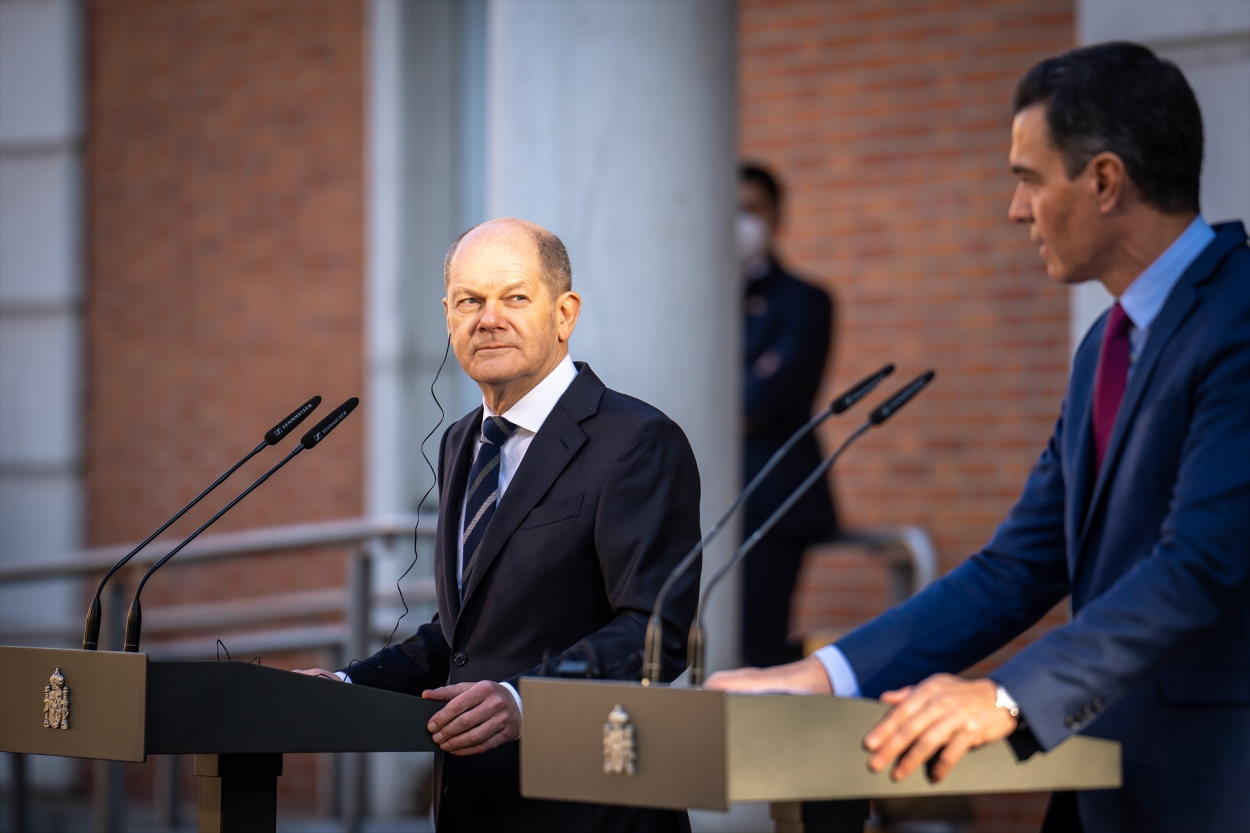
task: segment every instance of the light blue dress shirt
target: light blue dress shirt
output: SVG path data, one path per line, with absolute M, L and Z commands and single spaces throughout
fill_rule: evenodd
M 1144 344 L 1151 325 L 1161 310 L 1168 296 L 1186 270 L 1198 256 L 1216 237 L 1216 233 L 1202 217 L 1198 216 L 1172 244 L 1131 283 L 1118 300 L 1132 324 L 1130 335 L 1131 362 L 1135 362 Z M 858 678 L 842 651 L 831 643 L 813 654 L 824 667 L 836 696 L 857 697 L 861 695 Z
M 1131 359 L 1135 361 L 1143 345 L 1150 326 L 1161 310 L 1169 294 L 1185 271 L 1216 236 L 1215 230 L 1199 215 L 1165 251 L 1133 281 L 1118 300 L 1133 325 L 1130 334 Z

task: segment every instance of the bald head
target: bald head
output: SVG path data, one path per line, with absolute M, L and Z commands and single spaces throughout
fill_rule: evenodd
M 572 290 L 571 267 L 566 248 L 558 236 L 537 224 L 518 218 L 505 217 L 485 221 L 463 232 L 449 247 L 444 260 L 444 282 L 446 287 L 450 280 L 452 264 L 457 252 L 462 245 L 479 242 L 521 243 L 530 245 L 536 254 L 546 288 L 554 298 Z

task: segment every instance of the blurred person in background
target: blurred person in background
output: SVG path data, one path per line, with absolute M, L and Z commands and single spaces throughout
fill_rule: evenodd
M 821 289 L 796 277 L 780 262 L 774 243 L 781 224 L 783 189 L 775 175 L 759 164 L 743 163 L 739 172 L 738 252 L 744 291 L 744 483 L 749 482 L 791 434 L 810 419 L 831 345 L 833 312 L 830 297 Z M 799 659 L 802 647 L 789 638 L 792 600 L 804 553 L 811 544 L 834 538 L 838 527 L 829 485 L 825 481 L 811 488 L 758 544 L 742 566 L 741 643 L 744 662 L 762 667 Z M 820 463 L 821 455 L 816 438 L 810 434 L 796 445 L 745 504 L 742 535 L 748 537 Z
M 1043 824 L 1046 831 L 1250 831 L 1250 802 L 1244 793 L 1250 758 L 1250 257 L 1242 222 L 1209 225 L 1200 213 L 1199 188 L 1204 142 L 1200 108 L 1181 70 L 1141 45 L 1119 42 L 1085 47 L 1041 62 L 1026 73 L 1015 89 L 1009 165 L 1019 180 L 1007 216 L 1028 230 L 1051 279 L 1068 285 L 1098 279 L 1116 299 L 1078 346 L 1058 421 L 1017 502 L 986 546 L 936 583 L 806 660 L 774 668 L 727 671 L 709 678 L 709 687 L 742 691 L 773 690 L 878 697 L 893 708 L 865 737 L 869 767 L 902 779 L 926 764 L 942 779 L 970 748 L 1009 737 L 1017 749 L 1050 749 L 1076 732 L 1121 743 L 1123 783 L 1121 789 L 1055 794 Z M 981 680 L 950 676 L 1001 648 L 1067 596 L 1073 619 L 1039 638 Z

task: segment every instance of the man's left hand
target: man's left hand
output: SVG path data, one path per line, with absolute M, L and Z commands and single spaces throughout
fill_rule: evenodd
M 489 680 L 470 683 L 466 682 L 423 691 L 422 698 L 447 702 L 430 720 L 427 726 L 439 748 L 448 753 L 463 756 L 482 753 L 509 741 L 519 738 L 521 730 L 521 715 L 515 699 L 503 685 Z
M 952 675 L 939 674 L 930 677 L 918 685 L 883 693 L 880 700 L 894 708 L 865 735 L 864 745 L 872 753 L 867 761 L 870 769 L 877 773 L 898 760 L 890 775 L 895 781 L 901 780 L 925 764 L 940 751 L 930 772 L 935 782 L 943 779 L 970 749 L 1005 738 L 1017 728 L 1018 720 L 996 705 L 996 683 L 989 679 L 966 680 Z

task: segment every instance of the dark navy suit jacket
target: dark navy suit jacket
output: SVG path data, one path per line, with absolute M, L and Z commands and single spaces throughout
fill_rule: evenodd
M 566 659 L 586 661 L 598 678 L 638 679 L 641 673 L 644 632 L 658 589 L 674 566 L 699 539 L 699 476 L 692 450 L 681 429 L 658 410 L 634 398 L 609 390 L 585 364 L 579 364 L 579 373 L 540 428 L 496 509 L 464 582 L 463 598 L 457 588 L 456 568 L 461 506 L 483 412 L 478 407 L 447 430 L 440 449 L 440 499 L 435 574 L 439 613 L 410 638 L 346 669 L 354 682 L 416 694 L 427 688 L 475 680 L 519 682 L 520 676 L 541 674 Z M 524 799 L 519 795 L 519 744 L 513 741 L 483 754 L 460 757 L 436 754 L 436 825 L 439 831 L 688 831 L 685 813 Z M 700 571 L 696 568 L 676 583 L 665 604 L 663 679 L 672 680 L 685 666 L 685 640 L 696 602 Z
M 832 336 L 832 305 L 828 293 L 793 276 L 770 255 L 768 272 L 750 281 L 745 292 L 744 367 L 744 483 L 750 481 L 788 438 L 812 416 L 814 400 L 821 383 Z M 742 526 L 744 537 L 760 525 L 819 464 L 822 456 L 815 436 L 808 435 L 782 460 L 747 503 Z M 777 532 L 794 538 L 812 541 L 834 539 L 838 526 L 828 483 L 822 482 L 808 490 L 776 526 Z
M 1066 595 L 1071 597 L 1073 620 L 1029 645 L 991 675 L 1019 701 L 1028 731 L 1047 750 L 1075 732 L 1117 740 L 1123 749 L 1123 789 L 1078 794 L 1079 809 L 1086 831 L 1250 831 L 1250 462 L 1250 255 L 1241 223 L 1217 225 L 1217 236 L 1181 277 L 1148 331 L 1115 423 L 1101 474 L 1094 471 L 1090 414 L 1092 391 L 1105 315 L 1090 329 L 1076 354 L 1067 396 L 1055 429 L 1013 509 L 986 547 L 921 594 L 839 641 L 867 696 L 918 681 L 935 672 L 957 671 L 981 659 L 1035 622 Z

